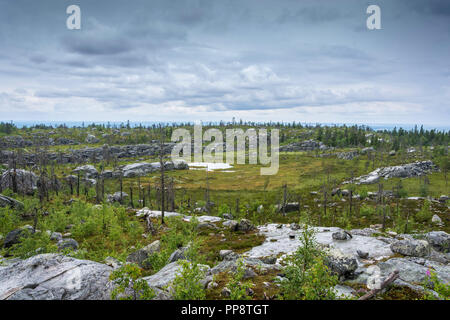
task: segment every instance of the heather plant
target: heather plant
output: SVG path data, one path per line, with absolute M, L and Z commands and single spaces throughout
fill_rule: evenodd
M 442 282 L 437 276 L 436 272 L 434 270 L 428 269 L 426 275 L 426 277 L 423 282 L 423 285 L 426 289 L 425 299 L 430 300 L 434 300 L 438 299 L 445 300 L 450 300 L 450 284 Z M 433 294 L 430 290 L 432 290 L 438 295 Z

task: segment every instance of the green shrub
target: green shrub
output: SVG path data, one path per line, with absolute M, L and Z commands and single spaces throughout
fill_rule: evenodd
M 182 268 L 180 274 L 176 276 L 172 283 L 172 287 L 173 297 L 176 300 L 204 300 L 206 297 L 204 286 L 201 281 L 202 281 L 205 275 L 200 265 L 194 261 L 191 262 L 187 260 L 179 260 L 178 262 Z
M 425 200 L 423 205 L 420 211 L 416 213 L 416 215 L 415 217 L 418 222 L 429 222 L 431 219 L 433 215 L 432 211 L 430 210 L 431 204 L 431 202 L 427 200 Z
M 5 235 L 9 232 L 15 229 L 16 229 L 20 222 L 20 220 L 17 214 L 13 209 L 7 208 L 0 208 L 0 234 L 4 234 Z
M 233 274 L 231 280 L 227 283 L 226 287 L 230 290 L 230 300 L 249 300 L 250 298 L 247 293 L 250 288 L 251 288 L 252 284 L 248 281 L 244 281 L 244 276 L 246 268 L 245 264 L 242 258 L 237 260 L 236 270 Z
M 28 230 L 24 229 L 25 234 L 21 237 L 20 243 L 14 244 L 11 249 L 9 253 L 16 257 L 24 259 L 28 258 L 34 255 L 46 253 L 57 252 L 57 246 L 51 242 L 49 235 L 45 232 L 40 231 L 38 232 L 32 233 Z
M 125 264 L 125 265 L 116 270 L 112 272 L 110 276 L 110 280 L 114 282 L 115 286 L 111 294 L 111 298 L 115 301 L 118 297 L 121 300 L 150 300 L 154 298 L 155 294 L 146 281 L 142 279 L 142 271 L 137 265 L 133 264 Z M 128 295 L 126 294 L 131 291 L 131 294 Z
M 427 197 L 429 193 L 429 188 L 427 184 L 421 184 L 420 186 L 419 193 L 421 197 Z
M 324 260 L 324 253 L 320 249 L 315 239 L 315 233 L 313 228 L 307 227 L 302 232 L 300 238 L 301 244 L 297 250 L 290 256 L 286 260 L 287 265 L 284 269 L 285 278 L 279 282 L 281 290 L 282 298 L 291 300 L 296 299 L 320 300 L 335 299 L 335 292 L 333 288 L 338 282 L 337 276 L 331 274 L 325 265 Z
M 368 217 L 372 217 L 375 213 L 375 208 L 371 206 L 369 206 L 365 204 L 364 204 L 362 205 L 361 205 L 359 213 L 361 216 Z

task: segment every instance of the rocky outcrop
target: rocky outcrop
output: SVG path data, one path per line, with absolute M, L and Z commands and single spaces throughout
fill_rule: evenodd
M 28 259 L 9 264 L 5 267 L 0 268 L 0 300 L 105 300 L 110 299 L 110 295 L 112 288 L 112 284 L 109 280 L 109 276 L 112 270 L 109 266 L 92 261 L 80 260 L 74 258 L 56 254 L 40 254 L 32 257 Z
M 171 284 L 174 280 L 180 273 L 182 266 L 177 262 L 173 262 L 168 264 L 155 274 L 147 277 L 141 278 L 146 281 L 151 288 L 158 292 L 162 290 L 163 295 L 165 299 L 169 299 L 171 295 L 170 294 L 171 289 L 170 288 Z M 206 265 L 199 265 L 200 268 L 205 274 L 206 277 L 210 274 L 210 267 Z M 205 282 L 204 284 L 205 286 L 209 283 Z
M 161 167 L 159 162 L 147 163 L 149 162 L 142 162 L 138 163 L 135 163 L 127 165 L 121 168 L 124 177 L 130 177 L 143 176 L 149 173 L 153 172 L 160 171 Z M 169 161 L 164 163 L 164 170 L 182 170 L 189 169 L 188 163 L 182 160 L 178 160 L 176 161 Z
M 119 202 L 128 197 L 128 195 L 127 193 L 118 191 L 113 194 L 108 194 L 107 197 L 107 201 L 110 203 Z
M 382 178 L 387 179 L 395 177 L 404 178 L 419 176 L 433 172 L 438 170 L 437 166 L 434 165 L 432 161 L 428 160 L 429 161 L 424 161 L 411 163 L 403 165 L 380 168 L 373 171 L 368 174 L 354 179 L 353 182 L 357 184 L 369 184 L 376 183 Z M 348 181 L 343 183 L 349 183 Z
M 36 189 L 38 177 L 33 172 L 21 169 L 17 169 L 15 170 L 11 169 L 4 172 L 0 177 L 1 190 L 9 189 L 12 190 L 14 189 L 14 181 L 15 181 L 17 192 L 20 193 L 30 194 Z
M 31 140 L 27 138 L 20 136 L 6 136 L 0 139 L 0 147 L 5 148 L 21 148 L 33 146 L 42 146 L 63 145 L 76 145 L 80 143 L 74 140 L 62 137 L 55 139 L 51 138 L 46 135 L 35 135 Z
M 304 140 L 306 141 L 299 142 L 295 142 L 287 145 L 281 146 L 280 145 L 279 151 L 282 152 L 288 152 L 305 151 L 322 150 L 326 150 L 329 148 L 326 146 L 321 142 L 320 142 L 313 140 Z
M 99 142 L 100 140 L 93 135 L 92 134 L 88 134 L 85 140 L 87 143 L 91 143 L 94 144 Z
M 73 170 L 74 173 L 79 173 L 86 176 L 88 178 L 95 178 L 98 176 L 98 172 L 96 168 L 92 165 L 82 165 L 84 166 L 80 166 Z
M 189 246 L 185 246 L 174 251 L 170 256 L 168 260 L 168 264 L 169 263 L 175 262 L 179 260 L 183 260 L 187 259 L 187 252 L 189 248 Z
M 450 280 L 450 266 L 426 260 L 414 260 L 406 258 L 393 258 L 386 261 L 378 263 L 378 267 L 380 268 L 381 272 L 381 276 L 386 276 L 395 270 L 399 270 L 401 280 L 402 280 L 408 283 L 422 283 L 426 277 L 428 269 L 433 269 L 436 273 L 439 280 L 449 284 Z
M 358 151 L 350 151 L 346 152 L 343 152 L 337 153 L 337 157 L 338 159 L 347 160 L 351 160 L 355 158 L 359 155 Z
M 157 142 L 150 144 L 142 144 L 119 146 L 110 146 L 106 145 L 102 147 L 89 147 L 78 149 L 70 149 L 67 151 L 62 153 L 54 152 L 50 152 L 46 154 L 48 161 L 56 161 L 59 163 L 81 163 L 94 160 L 94 159 L 98 161 L 116 158 L 133 158 L 147 156 L 155 156 L 160 154 L 160 146 Z M 34 164 L 38 162 L 38 155 L 34 153 L 24 153 L 23 156 L 24 160 L 29 164 Z M 6 150 L 0 150 L 0 162 L 7 162 L 13 152 Z M 170 154 L 171 151 L 175 143 L 164 143 L 163 150 L 164 154 Z

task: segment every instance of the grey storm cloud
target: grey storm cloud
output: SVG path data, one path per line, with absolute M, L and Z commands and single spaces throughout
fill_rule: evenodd
M 423 119 L 429 123 L 449 124 L 449 102 L 450 2 L 435 0 L 374 0 L 382 9 L 382 30 L 369 31 L 365 26 L 367 2 L 356 0 L 331 1 L 323 0 L 228 0 L 120 1 L 0 0 L 0 113 L 5 119 L 28 120 L 146 120 L 227 120 L 234 116 L 248 119 L 298 121 L 365 121 L 374 123 L 389 120 L 403 123 Z M 82 15 L 82 30 L 66 30 L 67 5 L 79 4 Z

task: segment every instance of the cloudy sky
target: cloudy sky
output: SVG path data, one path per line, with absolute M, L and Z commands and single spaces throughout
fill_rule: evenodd
M 229 120 L 233 119 L 341 123 L 390 123 L 447 126 L 450 122 L 450 1 L 442 0 L 343 0 L 339 1 L 263 0 L 129 0 L 125 1 L 27 0 L 0 0 L 0 120 L 65 121 L 136 121 Z M 66 25 L 66 9 L 71 3 L 81 7 L 81 30 L 67 30 Z M 366 9 L 372 3 L 381 7 L 381 30 L 367 30 L 366 25 Z

